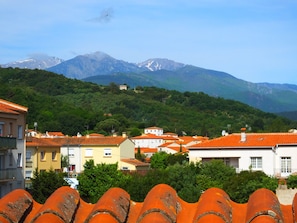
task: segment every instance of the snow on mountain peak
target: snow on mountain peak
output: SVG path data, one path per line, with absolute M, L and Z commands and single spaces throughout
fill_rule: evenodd
M 158 58 L 154 58 L 156 59 L 149 59 L 143 62 L 136 64 L 140 67 L 144 67 L 151 71 L 155 71 L 164 69 L 165 70 L 172 70 L 172 71 L 180 68 L 186 65 L 171 60 Z

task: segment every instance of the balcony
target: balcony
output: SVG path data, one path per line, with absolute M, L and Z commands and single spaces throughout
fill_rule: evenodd
M 16 138 L 12 137 L 0 137 L 0 151 L 3 150 L 11 149 L 15 149 L 17 146 L 16 147 L 17 143 L 17 142 Z
M 1 169 L 0 172 L 0 181 L 7 181 L 14 180 L 16 176 L 17 172 L 17 169 L 15 168 L 13 169 L 3 169 L 5 170 Z

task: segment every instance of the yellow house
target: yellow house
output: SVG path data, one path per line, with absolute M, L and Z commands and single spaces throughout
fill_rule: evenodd
M 94 135 L 90 136 L 71 137 L 66 139 L 61 148 L 61 155 L 69 157 L 69 161 L 70 171 L 77 173 L 81 173 L 84 169 L 84 164 L 89 160 L 93 159 L 95 164 L 99 164 L 103 163 L 108 164 L 118 164 L 118 169 L 125 170 L 137 170 L 140 168 L 142 169 L 146 167 L 148 168 L 150 164 L 140 163 L 136 161 L 134 163 L 131 161 L 135 160 L 135 146 L 133 142 L 128 138 L 125 135 L 121 136 L 110 136 Z M 126 163 L 128 159 L 130 162 Z
M 135 159 L 134 148 L 134 143 L 129 139 L 125 137 L 119 136 L 111 136 L 109 137 L 85 137 L 81 142 L 81 155 L 82 165 L 84 165 L 87 160 L 93 159 L 95 164 L 105 163 L 110 164 L 118 163 L 118 168 L 121 169 L 126 165 L 122 161 L 122 159 Z
M 47 171 L 51 169 L 55 171 L 61 171 L 61 161 L 60 150 L 61 144 L 52 138 L 45 138 L 27 137 L 26 146 L 26 172 L 25 176 L 26 182 L 25 181 L 26 187 L 29 187 L 31 182 L 29 179 L 33 177 L 33 173 L 36 169 L 39 171 Z

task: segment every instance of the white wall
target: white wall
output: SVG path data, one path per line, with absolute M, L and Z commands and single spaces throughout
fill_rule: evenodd
M 292 173 L 297 172 L 297 147 L 295 146 L 280 146 L 276 148 L 276 154 L 274 162 L 275 162 L 276 170 L 279 175 L 281 168 L 281 157 L 291 157 L 291 165 Z M 286 177 L 291 174 L 289 173 L 283 173 L 282 172 L 281 177 Z
M 251 163 L 251 157 L 262 157 L 262 169 L 260 169 L 268 175 L 274 175 L 275 166 L 274 161 L 274 154 L 272 150 L 270 149 L 265 150 L 263 149 L 256 149 L 252 150 L 248 149 L 241 149 L 243 150 L 238 149 L 210 150 L 194 150 L 190 149 L 189 153 L 190 161 L 201 160 L 198 158 L 234 158 L 238 157 L 238 170 L 240 171 L 245 170 L 249 170 Z

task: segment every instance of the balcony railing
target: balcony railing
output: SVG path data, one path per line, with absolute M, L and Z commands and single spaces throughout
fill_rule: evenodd
M 13 149 L 15 149 L 17 144 L 17 142 L 16 138 L 12 137 L 0 137 L 0 150 Z
M 15 168 L 13 169 L 3 169 L 5 170 L 1 169 L 0 172 L 0 180 L 11 180 L 15 179 L 17 173 L 17 169 Z

